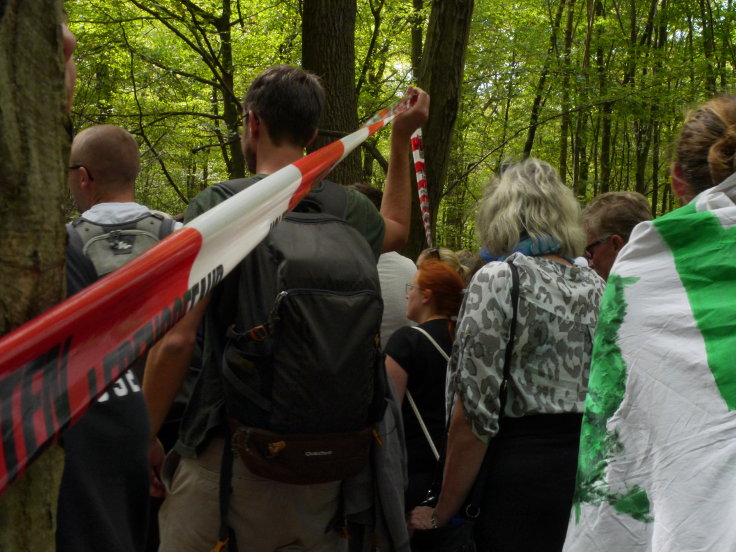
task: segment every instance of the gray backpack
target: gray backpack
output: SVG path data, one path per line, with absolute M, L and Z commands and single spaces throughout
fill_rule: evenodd
M 148 213 L 137 219 L 128 222 L 116 224 L 101 224 L 90 221 L 80 216 L 69 225 L 73 231 L 68 232 L 71 245 L 81 250 L 84 256 L 90 259 L 99 278 L 115 270 L 142 253 L 173 232 L 175 224 L 173 220 L 157 213 Z
M 297 484 L 312 484 L 343 479 L 360 471 L 367 463 L 375 425 L 385 410 L 383 361 L 378 338 L 383 308 L 375 257 L 365 238 L 345 220 L 349 201 L 343 187 L 325 180 L 276 225 L 224 284 L 237 290 L 237 313 L 227 333 L 222 366 L 224 403 L 231 422 L 233 446 L 251 471 L 266 478 Z M 217 184 L 229 196 L 253 184 L 254 179 L 241 179 Z

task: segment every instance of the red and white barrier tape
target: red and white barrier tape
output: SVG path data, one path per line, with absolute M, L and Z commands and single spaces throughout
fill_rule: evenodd
M 414 133 L 411 138 L 411 144 L 416 176 L 419 203 L 426 240 L 429 248 L 433 247 L 430 223 L 429 198 L 428 193 L 426 176 L 422 132 L 420 127 Z
M 235 267 L 266 235 L 273 224 L 304 197 L 312 187 L 353 150 L 411 104 L 408 98 L 390 108 L 383 110 L 357 131 L 312 153 L 272 174 L 210 210 L 118 270 L 0 339 L 0 431 L 2 438 L 0 453 L 0 493 L 65 429 L 78 420 L 89 405 L 138 358 Z

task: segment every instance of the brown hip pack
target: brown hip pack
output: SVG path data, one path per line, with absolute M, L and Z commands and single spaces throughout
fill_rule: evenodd
M 280 434 L 257 428 L 248 427 L 230 422 L 233 451 L 240 457 L 251 472 L 265 478 L 291 484 L 314 484 L 338 481 L 357 474 L 368 464 L 371 445 L 375 432 L 372 426 L 356 432 L 323 434 Z

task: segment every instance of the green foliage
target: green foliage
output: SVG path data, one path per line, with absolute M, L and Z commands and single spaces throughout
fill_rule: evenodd
M 475 248 L 473 208 L 487 182 L 502 163 L 522 158 L 531 125 L 536 129 L 530 154 L 560 165 L 561 146 L 566 143 L 565 179 L 584 202 L 604 190 L 636 189 L 651 197 L 658 215 L 676 206 L 668 189 L 669 146 L 681 122 L 684 109 L 731 88 L 735 53 L 731 0 L 656 0 L 622 3 L 611 0 L 565 1 L 560 11 L 560 0 L 476 0 L 465 68 L 465 83 L 451 151 L 450 166 L 437 221 L 437 242 L 456 248 Z M 76 57 L 80 69 L 73 117 L 78 128 L 106 122 L 125 126 L 140 139 L 144 167 L 139 182 L 139 199 L 155 208 L 180 213 L 188 199 L 211 182 L 229 178 L 236 169 L 233 150 L 226 143 L 236 137 L 232 111 L 253 77 L 270 64 L 300 62 L 302 0 L 288 0 L 266 4 L 252 0 L 160 0 L 150 3 L 137 0 L 66 0 L 71 27 L 80 42 Z M 411 27 L 415 15 L 412 2 L 396 0 L 358 0 L 355 65 L 359 121 L 395 100 L 412 80 Z M 380 187 L 385 174 L 364 149 L 364 179 Z M 370 142 L 387 156 L 388 131 Z M 568 57 L 565 53 L 565 32 L 569 9 L 573 9 Z M 430 2 L 426 1 L 419 17 L 425 31 Z

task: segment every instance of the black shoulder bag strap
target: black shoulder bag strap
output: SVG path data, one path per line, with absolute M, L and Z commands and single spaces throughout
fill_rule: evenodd
M 502 380 L 499 390 L 499 399 L 500 403 L 499 414 L 499 432 L 501 425 L 501 420 L 504 415 L 508 392 L 508 383 L 510 376 L 510 366 L 513 354 L 513 345 L 515 337 L 518 313 L 519 293 L 519 277 L 517 267 L 510 261 L 506 261 L 511 272 L 512 280 L 511 298 L 512 308 L 512 317 L 510 325 L 509 338 L 506 346 Z M 480 469 L 473 486 L 469 500 L 465 509 L 465 513 L 468 518 L 474 519 L 479 517 L 484 488 L 488 475 L 492 444 L 490 442 Z

